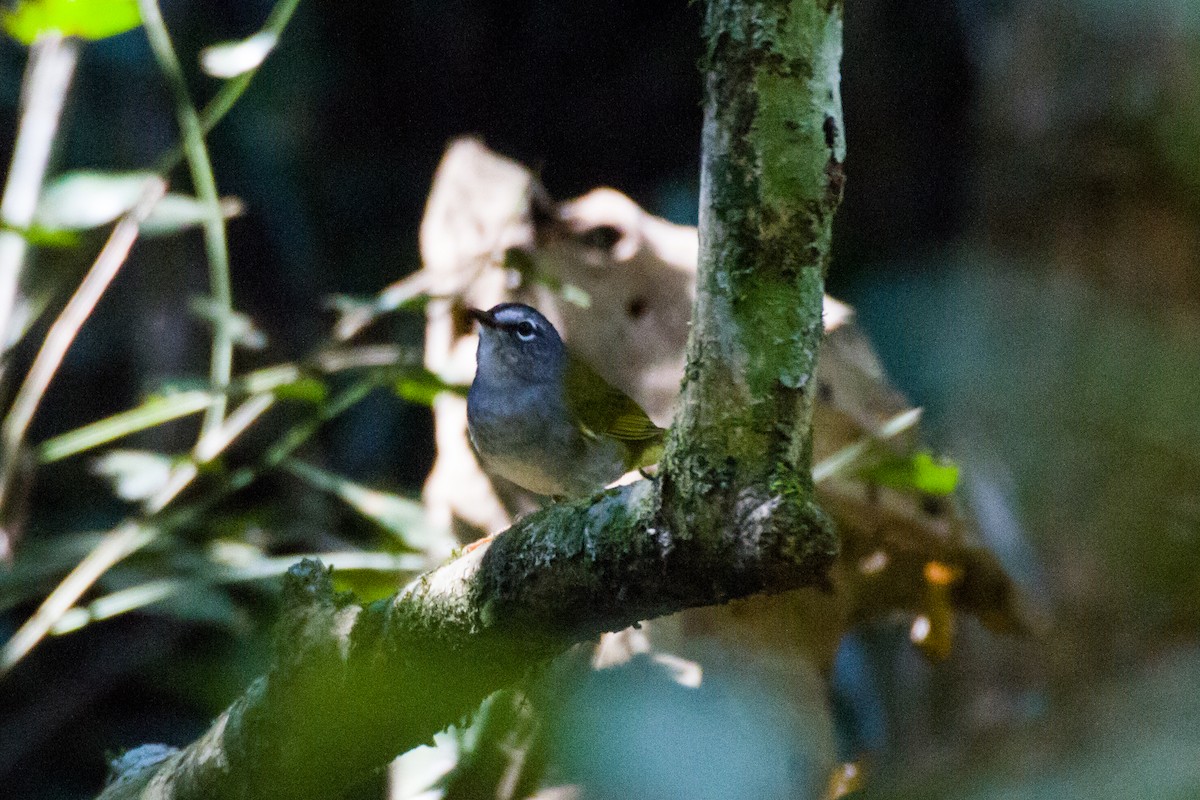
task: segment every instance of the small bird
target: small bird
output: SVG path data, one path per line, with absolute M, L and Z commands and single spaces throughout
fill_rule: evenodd
M 486 470 L 536 494 L 575 499 L 593 494 L 630 470 L 655 463 L 661 454 L 665 431 L 654 424 L 636 402 L 611 385 L 585 363 L 570 354 L 553 325 L 533 307 L 517 303 L 503 303 L 485 311 L 470 308 L 469 315 L 480 324 L 476 373 L 468 394 L 468 432 Z

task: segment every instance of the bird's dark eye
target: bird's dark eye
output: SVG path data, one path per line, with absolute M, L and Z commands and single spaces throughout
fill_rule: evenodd
M 533 339 L 536 331 L 535 325 L 527 319 L 517 324 L 515 330 L 519 339 L 525 341 L 529 341 Z

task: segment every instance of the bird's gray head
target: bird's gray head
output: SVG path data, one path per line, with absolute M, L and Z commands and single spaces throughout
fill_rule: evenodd
M 480 339 L 477 354 L 477 375 L 487 380 L 502 383 L 537 383 L 545 381 L 558 380 L 566 365 L 566 351 L 559 334 L 548 320 L 532 307 L 517 303 L 503 303 L 485 311 L 470 308 L 469 315 L 480 323 Z

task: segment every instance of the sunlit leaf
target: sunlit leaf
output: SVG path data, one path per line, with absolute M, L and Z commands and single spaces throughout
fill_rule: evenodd
M 202 411 L 211 404 L 213 395 L 207 391 L 192 390 L 150 397 L 141 406 L 98 421 L 48 440 L 40 447 L 40 457 L 43 463 L 50 463 L 107 443 L 127 435 Z
M 411 573 L 400 576 L 395 573 L 367 570 L 357 570 L 335 569 L 332 576 L 334 589 L 340 592 L 352 592 L 361 603 L 368 604 L 395 594 L 401 587 Z M 426 564 L 425 568 L 431 565 Z
M 867 480 L 877 484 L 904 491 L 914 491 L 935 495 L 946 495 L 954 492 L 958 482 L 959 474 L 959 467 L 951 461 L 935 460 L 929 452 L 922 451 L 915 453 L 908 457 L 895 457 L 889 458 L 863 471 L 862 476 Z
M 22 0 L 10 11 L 0 12 L 4 27 L 10 36 L 28 45 L 44 32 L 58 31 L 65 35 L 95 40 L 123 33 L 139 26 L 141 19 L 136 0 Z
M 91 467 L 94 473 L 110 481 L 117 496 L 124 500 L 132 502 L 142 501 L 156 494 L 168 484 L 176 459 L 160 453 L 138 450 L 113 450 L 98 458 Z
M 328 388 L 325 383 L 315 378 L 305 377 L 279 386 L 274 389 L 275 395 L 282 400 L 294 400 L 319 405 L 325 402 L 328 398 Z
M 276 45 L 278 41 L 278 34 L 270 31 L 262 31 L 244 40 L 217 44 L 209 47 L 201 52 L 200 59 L 202 68 L 208 75 L 218 78 L 232 78 L 255 69 L 260 66 Z
M 78 246 L 80 242 L 80 237 L 72 231 L 58 230 L 51 230 L 38 226 L 33 226 L 26 228 L 20 228 L 0 223 L 0 230 L 15 232 L 23 237 L 29 244 L 47 248 L 64 249 Z
M 36 230 L 55 233 L 89 230 L 111 223 L 131 209 L 142 195 L 148 180 L 154 178 L 154 173 L 142 171 L 126 172 L 111 172 L 83 170 L 63 173 L 49 182 L 42 193 L 35 216 Z M 169 235 L 201 224 L 207 216 L 207 208 L 196 198 L 179 194 L 168 194 L 160 200 L 141 227 L 146 235 Z M 222 198 L 220 211 L 225 218 L 236 216 L 242 212 L 242 204 L 237 198 Z

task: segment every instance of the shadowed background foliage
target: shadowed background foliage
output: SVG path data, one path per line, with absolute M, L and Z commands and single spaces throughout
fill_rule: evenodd
M 871 789 L 880 797 L 1003 796 L 1019 781 L 1030 797 L 1195 796 L 1200 776 L 1180 763 L 1180 740 L 1200 748 L 1182 689 L 1200 680 L 1200 274 L 1200 14 L 1189 0 L 935 0 L 919 4 L 847 0 L 843 88 L 849 157 L 829 290 L 855 305 L 898 386 L 927 411 L 927 436 L 964 465 L 964 495 L 987 542 L 1022 586 L 1046 628 L 1040 640 L 1000 640 L 968 624 L 953 658 L 931 667 L 909 647 L 903 626 L 874 625 L 846 641 L 834 681 L 844 757 L 868 756 L 876 771 L 896 771 Z M 240 368 L 303 357 L 325 334 L 332 318 L 320 305 L 331 294 L 369 295 L 418 266 L 416 232 L 433 170 L 452 136 L 479 133 L 493 149 L 536 167 L 555 198 L 610 184 L 672 221 L 695 223 L 700 124 L 699 7 L 682 2 L 416 0 L 372 6 L 305 1 L 247 96 L 209 138 L 220 191 L 244 199 L 247 213 L 229 224 L 235 300 L 269 338 L 265 351 L 239 354 Z M 147 741 L 189 742 L 261 667 L 276 599 L 269 585 L 191 596 L 46 642 L 0 685 L 0 776 L 16 797 L 91 797 L 103 779 L 106 754 Z M 135 405 L 148 390 L 204 376 L 209 330 L 180 299 L 208 291 L 199 235 L 142 242 L 68 356 L 30 435 L 34 442 Z M 84 46 L 56 167 L 144 168 L 177 139 L 171 103 L 141 30 Z M 415 493 L 433 457 L 429 412 L 380 390 L 320 434 L 305 457 L 366 486 Z M 237 495 L 211 523 L 271 554 L 382 545 L 379 530 L 338 503 L 284 474 Z M 17 558 L 54 551 L 61 533 L 110 527 L 125 510 L 82 457 L 41 470 Z M 194 69 L 199 48 L 256 31 L 270 2 L 164 2 L 194 94 L 207 99 L 215 84 Z M 0 130 L 13 131 L 25 47 L 0 42 Z M 136 437 L 136 446 L 178 453 L 191 445 L 192 423 L 176 423 Z M 377 326 L 376 337 L 419 345 L 422 320 L 409 314 Z M 86 255 L 42 253 L 38 269 L 78 271 Z M 25 601 L 0 615 L 4 639 L 37 604 Z M 587 707 L 563 725 L 587 723 Z M 0 138 L 7 164 L 12 134 Z

